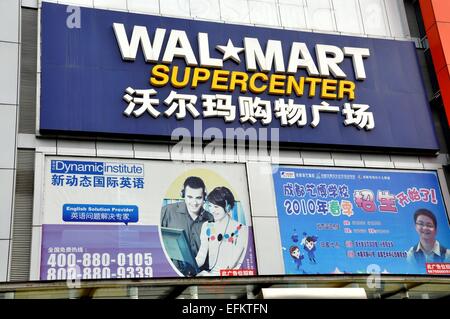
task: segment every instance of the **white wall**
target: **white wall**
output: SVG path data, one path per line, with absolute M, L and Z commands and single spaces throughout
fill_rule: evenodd
M 22 6 L 38 6 L 37 2 L 45 1 L 49 2 L 98 8 L 196 19 L 263 26 L 310 31 L 314 31 L 375 37 L 405 39 L 410 37 L 405 11 L 402 0 L 38 0 L 22 0 Z
M 11 237 L 12 198 L 13 198 L 15 167 L 17 112 L 19 101 L 18 87 L 19 75 L 20 39 L 20 3 L 16 0 L 2 0 L 0 3 L 0 137 L 0 238 L 0 281 L 5 281 L 8 275 L 7 272 L 8 266 Z

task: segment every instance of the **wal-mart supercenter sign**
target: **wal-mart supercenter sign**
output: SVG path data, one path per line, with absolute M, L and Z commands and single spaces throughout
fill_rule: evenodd
M 40 130 L 42 134 L 49 133 L 134 136 L 169 139 L 175 129 L 181 127 L 188 129 L 192 136 L 203 135 L 210 128 L 216 128 L 214 132 L 225 137 L 227 129 L 247 128 L 267 129 L 269 139 L 279 137 L 280 142 L 331 146 L 391 148 L 434 152 L 438 147 L 413 42 L 352 37 L 206 22 L 83 8 L 79 10 L 79 15 L 62 5 L 43 3 L 41 19 L 41 71 Z M 201 131 L 194 129 L 200 123 Z M 72 24 L 70 19 L 79 19 Z

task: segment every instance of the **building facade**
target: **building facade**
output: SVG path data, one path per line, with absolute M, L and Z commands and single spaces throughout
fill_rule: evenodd
M 257 296 L 261 284 L 319 285 L 318 274 L 331 276 L 323 282 L 330 286 L 360 285 L 373 297 L 398 296 L 395 285 L 409 275 L 412 283 L 437 285 L 410 292 L 413 297 L 440 297 L 450 284 L 445 246 L 450 246 L 449 209 L 449 80 L 446 37 L 445 1 L 373 0 L 169 0 L 71 0 L 61 1 L 5 0 L 0 3 L 0 49 L 1 62 L 0 86 L 1 138 L 0 286 L 6 297 L 32 296 L 18 284 L 31 282 L 41 288 L 50 287 L 70 290 L 65 282 L 89 279 L 127 280 L 140 277 L 142 285 L 124 295 L 145 296 L 146 285 L 158 284 L 165 288 L 180 283 L 180 289 L 148 293 L 154 296 L 199 295 L 185 287 L 212 287 L 207 277 L 194 276 L 186 266 L 191 261 L 208 275 L 225 277 L 222 284 L 243 285 L 247 297 Z M 188 253 L 170 229 L 180 229 L 164 219 L 173 206 L 189 202 L 184 182 L 190 175 L 204 180 L 202 199 L 229 212 L 229 224 L 215 216 L 213 229 L 199 225 L 197 247 Z M 408 268 L 409 250 L 417 240 L 414 213 L 423 208 L 434 212 L 441 259 L 429 259 L 423 268 Z M 235 198 L 221 201 L 208 195 L 222 187 L 229 189 Z M 367 275 L 379 275 L 386 287 L 369 287 Z M 201 249 L 207 249 L 205 260 L 199 261 Z M 187 245 L 195 241 L 186 229 Z M 230 297 L 221 289 L 207 291 Z

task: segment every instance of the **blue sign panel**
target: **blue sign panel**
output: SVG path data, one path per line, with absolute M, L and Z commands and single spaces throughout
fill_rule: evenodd
M 450 228 L 436 173 L 432 172 L 367 170 L 312 169 L 283 166 L 273 173 L 283 255 L 286 274 L 348 274 L 369 273 L 450 275 Z
M 67 6 L 43 3 L 41 19 L 41 69 L 40 132 L 45 133 L 84 134 L 133 136 L 169 139 L 177 128 L 186 128 L 191 137 L 207 137 L 207 129 L 216 128 L 214 135 L 219 138 L 232 139 L 239 135 L 232 129 L 256 130 L 257 136 L 250 134 L 245 138 L 272 139 L 285 143 L 365 148 L 393 148 L 400 150 L 434 152 L 439 148 L 435 135 L 413 42 L 363 38 L 206 22 L 83 8 L 79 12 L 67 11 Z
M 112 223 L 121 222 L 127 224 L 130 222 L 138 222 L 138 206 L 134 205 L 110 205 L 102 204 L 104 205 L 94 204 L 63 204 L 63 221 L 68 222 L 108 222 Z
M 120 175 L 125 174 L 132 175 L 143 176 L 144 169 L 142 164 L 128 163 L 118 163 L 96 162 L 79 161 L 63 160 L 51 160 L 51 173 L 60 174 L 94 175 Z

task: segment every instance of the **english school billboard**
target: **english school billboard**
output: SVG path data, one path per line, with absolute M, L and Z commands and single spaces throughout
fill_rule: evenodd
M 244 165 L 206 164 L 186 164 L 161 161 L 123 160 L 95 158 L 59 157 L 46 157 L 43 202 L 41 207 L 42 229 L 40 280 L 149 278 L 160 277 L 241 276 L 257 275 L 256 259 L 245 169 Z

